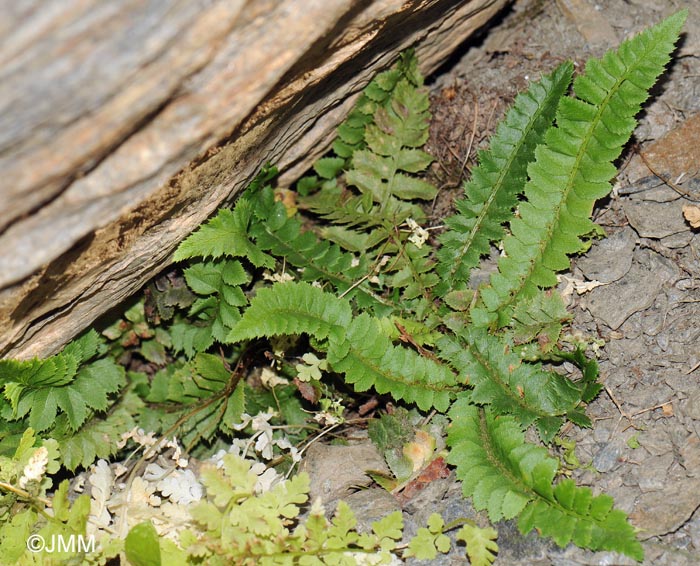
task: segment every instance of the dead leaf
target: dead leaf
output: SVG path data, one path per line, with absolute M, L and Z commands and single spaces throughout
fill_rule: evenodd
M 682 207 L 683 214 L 686 220 L 692 228 L 700 228 L 700 206 L 687 204 Z
M 450 471 L 443 457 L 439 456 L 432 461 L 416 478 L 407 483 L 404 488 L 398 496 L 399 501 L 404 505 L 412 499 L 430 483 L 442 478 L 446 478 L 450 475 Z
M 432 455 L 435 449 L 436 441 L 432 435 L 424 431 L 418 430 L 415 434 L 414 440 L 406 444 L 403 448 L 403 455 L 410 460 L 414 472 L 422 469 L 426 462 Z

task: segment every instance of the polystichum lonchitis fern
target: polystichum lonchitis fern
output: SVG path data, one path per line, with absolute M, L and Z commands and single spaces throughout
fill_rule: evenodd
M 449 229 L 441 236 L 441 248 L 437 251 L 438 263 L 436 269 L 441 278 L 437 293 L 442 295 L 458 285 L 465 286 L 472 268 L 478 265 L 482 256 L 488 253 L 490 244 L 501 240 L 505 234 L 503 223 L 510 219 L 527 180 L 527 167 L 532 159 L 536 146 L 543 141 L 544 133 L 553 122 L 558 103 L 570 84 L 574 66 L 567 62 L 558 67 L 552 74 L 533 84 L 527 92 L 518 95 L 514 103 L 490 140 L 490 148 L 479 153 L 479 165 L 473 170 L 471 179 L 465 185 L 465 197 L 454 203 L 459 213 L 446 219 L 445 223 Z
M 14 453 L 21 427 L 29 425 L 61 444 L 62 464 L 72 469 L 114 451 L 99 445 L 99 438 L 114 439 L 117 427 L 131 428 L 135 423 L 160 431 L 201 400 L 205 409 L 184 439 L 210 442 L 216 433 L 233 434 L 246 408 L 255 404 L 231 365 L 258 339 L 305 335 L 328 369 L 360 391 L 372 389 L 422 409 L 445 412 L 451 423 L 447 432 L 448 460 L 477 509 L 486 509 L 492 521 L 516 517 L 523 534 L 535 529 L 561 546 L 572 542 L 585 548 L 618 551 L 641 561 L 644 552 L 623 512 L 613 509 L 612 499 L 558 478 L 559 464 L 545 446 L 526 442 L 524 430 L 533 425 L 544 445 L 550 443 L 565 421 L 590 427 L 584 406 L 600 392 L 596 363 L 580 349 L 561 351 L 560 330 L 570 316 L 553 287 L 556 272 L 569 267 L 569 255 L 583 250 L 582 238 L 595 229 L 590 217 L 594 201 L 608 193 L 616 159 L 635 125 L 634 117 L 668 60 L 687 12 L 680 12 L 595 61 L 574 82 L 575 96 L 566 96 L 574 66 L 567 62 L 519 96 L 484 153 L 435 250 L 420 224 L 425 218 L 420 202 L 433 197 L 436 189 L 420 178 L 431 159 L 423 150 L 428 128 L 428 99 L 413 55 L 405 54 L 397 65 L 374 79 L 339 130 L 332 154 L 316 162 L 314 175 L 299 181 L 296 200 L 305 217 L 277 197 L 271 184 L 276 172 L 267 165 L 232 209 L 221 210 L 180 245 L 174 259 L 189 262 L 183 273 L 192 297 L 166 332 L 173 360 L 150 375 L 123 372 L 112 360 L 93 360 L 100 345 L 92 333 L 46 361 L 0 361 L 1 403 L 0 451 Z M 505 252 L 487 286 L 469 289 L 471 270 L 501 241 Z M 560 374 L 545 363 L 565 359 L 581 368 L 579 379 Z M 474 557 L 494 542 L 474 542 L 478 537 L 463 535 L 474 544 Z M 109 410 L 102 427 L 92 418 Z M 485 551 L 483 564 L 490 564 L 494 554 Z
M 620 154 L 636 124 L 635 117 L 667 62 L 685 17 L 685 12 L 680 12 L 656 26 L 625 42 L 616 51 L 610 51 L 601 59 L 592 59 L 587 63 L 585 73 L 574 81 L 575 96 L 562 98 L 558 106 L 555 127 L 548 129 L 543 144 L 536 148 L 534 160 L 527 169 L 529 178 L 524 190 L 525 201 L 519 206 L 519 215 L 510 222 L 510 234 L 502 241 L 506 256 L 500 260 L 498 272 L 491 277 L 491 285 L 480 292 L 482 304 L 473 311 L 474 321 L 480 325 L 495 322 L 501 327 L 509 323 L 514 303 L 533 297 L 540 288 L 556 286 L 555 272 L 569 268 L 569 255 L 580 251 L 585 247 L 580 237 L 596 229 L 590 218 L 595 201 L 607 195 L 611 189 L 610 180 L 617 172 L 613 162 Z
M 443 410 L 451 398 L 458 397 L 448 413 L 453 422 L 448 437 L 449 459 L 477 508 L 487 508 L 492 519 L 518 517 L 522 533 L 535 528 L 562 546 L 570 542 L 593 549 L 617 550 L 640 560 L 643 552 L 622 512 L 612 509 L 612 500 L 606 496 L 593 497 L 589 489 L 576 487 L 571 480 L 555 482 L 559 464 L 543 448 L 526 443 L 522 431 L 533 423 L 546 443 L 551 440 L 567 417 L 582 426 L 591 425 L 580 407 L 600 390 L 588 376 L 577 383 L 536 363 L 523 362 L 512 340 L 515 336 L 528 341 L 545 331 L 549 342 L 557 342 L 562 308 L 557 295 L 542 291 L 556 283 L 555 273 L 569 267 L 568 255 L 583 250 L 582 236 L 596 228 L 590 219 L 594 201 L 608 193 L 616 159 L 635 126 L 634 116 L 667 62 L 685 17 L 683 11 L 587 65 L 585 74 L 574 81 L 575 97 L 565 97 L 573 66 L 565 64 L 521 95 L 496 134 L 490 151 L 480 153 L 480 164 L 466 190 L 466 199 L 457 204 L 458 214 L 449 220 L 437 256 L 435 295 L 446 299 L 442 311 L 443 337 L 437 341 L 437 355 L 421 348 L 418 354 L 383 337 L 367 313 L 348 319 L 351 305 L 346 303 L 336 325 L 322 304 L 335 302 L 310 288 L 287 282 L 259 292 L 228 339 L 234 340 L 287 332 L 307 332 L 324 341 L 318 347 L 327 351 L 331 366 L 361 391 L 370 386 L 422 407 Z M 489 249 L 489 244 L 502 238 L 505 254 L 488 286 L 479 289 L 470 309 L 464 293 L 470 270 Z M 381 204 L 387 195 L 363 182 L 363 190 Z M 508 234 L 501 226 L 510 217 Z M 460 394 L 455 386 L 461 383 L 467 387 Z M 443 391 L 433 395 L 441 380 Z M 498 330 L 513 325 L 513 331 Z

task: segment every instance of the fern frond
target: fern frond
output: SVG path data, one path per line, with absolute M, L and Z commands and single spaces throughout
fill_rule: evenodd
M 387 107 L 378 107 L 374 117 L 374 122 L 367 125 L 365 131 L 365 140 L 368 148 L 353 152 L 352 166 L 346 173 L 347 182 L 359 189 L 361 193 L 371 195 L 373 201 L 380 205 L 380 212 L 385 213 L 394 197 L 400 200 L 422 199 L 427 201 L 436 195 L 436 189 L 428 183 L 409 174 L 425 170 L 432 160 L 430 156 L 418 148 L 425 144 L 428 135 L 429 103 L 427 92 L 417 90 L 404 79 L 397 84 L 392 95 L 391 104 Z
M 321 230 L 321 235 L 347 250 L 366 254 L 390 238 L 396 226 L 411 217 L 419 221 L 425 216 L 422 209 L 411 201 L 418 199 L 429 200 L 435 196 L 437 189 L 414 174 L 425 170 L 433 159 L 421 149 L 427 140 L 430 112 L 427 92 L 419 88 L 423 83 L 412 54 L 406 54 L 399 65 L 387 74 L 382 74 L 367 87 L 356 108 L 338 130 L 339 138 L 333 148 L 338 156 L 321 160 L 315 168 L 322 180 L 317 177 L 302 179 L 298 185 L 300 207 L 311 211 L 325 219 L 331 225 Z
M 461 480 L 465 496 L 471 496 L 476 510 L 486 509 L 492 521 L 519 516 L 518 528 L 524 534 L 535 528 L 544 535 L 551 536 L 558 545 L 563 546 L 573 541 L 577 545 L 594 550 L 609 550 L 623 553 L 637 560 L 642 560 L 643 550 L 623 512 L 612 508 L 612 500 L 608 495 L 593 496 L 589 488 L 577 488 L 571 480 L 565 480 L 553 487 L 553 482 L 558 469 L 558 462 L 550 457 L 544 448 L 526 443 L 522 429 L 512 417 L 496 416 L 487 409 L 476 408 L 465 399 L 459 399 L 450 410 L 452 424 L 448 432 L 448 444 L 451 448 L 447 461 L 456 466 L 457 477 Z
M 90 419 L 76 431 L 72 430 L 70 424 L 64 415 L 60 415 L 56 421 L 55 429 L 51 432 L 51 437 L 58 441 L 60 448 L 61 463 L 69 470 L 74 470 L 79 467 L 87 468 L 98 458 L 109 458 L 120 450 L 118 443 L 121 439 L 122 434 L 134 428 L 137 424 L 134 417 L 145 405 L 134 391 L 126 391 L 121 398 L 110 410 L 106 415 L 96 416 Z
M 554 372 L 545 371 L 541 364 L 522 363 L 522 358 L 512 351 L 512 344 L 501 338 L 490 335 L 484 329 L 467 327 L 458 334 L 460 341 L 446 337 L 439 341 L 440 355 L 459 371 L 473 388 L 469 395 L 470 402 L 478 404 L 488 404 L 495 414 L 512 415 L 524 428 L 534 423 L 543 441 L 549 442 L 563 423 L 565 415 L 576 408 L 581 401 L 582 391 L 570 380 Z
M 574 65 L 568 62 L 559 66 L 552 74 L 544 76 L 541 81 L 532 83 L 528 91 L 517 96 L 514 103 L 490 140 L 490 150 L 479 152 L 479 165 L 473 170 L 471 180 L 464 185 L 466 198 L 455 202 L 458 214 L 446 219 L 447 230 L 440 238 L 441 247 L 437 255 L 438 259 L 437 272 L 443 281 L 436 291 L 441 297 L 452 289 L 467 283 L 471 269 L 477 265 L 483 255 L 488 253 L 490 244 L 501 239 L 506 234 L 502 224 L 509 219 L 527 180 L 527 167 L 533 156 L 536 145 L 542 142 L 545 132 L 552 124 L 559 101 L 570 84 Z
M 333 149 L 337 156 L 346 159 L 352 157 L 354 151 L 365 148 L 365 128 L 371 121 L 378 108 L 388 103 L 396 86 L 402 79 L 416 87 L 421 87 L 423 83 L 423 78 L 418 69 L 417 59 L 413 50 L 409 49 L 401 54 L 399 60 L 392 68 L 377 75 L 367 86 L 359 98 L 354 108 L 345 120 L 338 128 L 338 137 L 333 145 Z M 336 168 L 340 168 L 336 162 Z
M 6 420 L 17 420 L 28 417 L 28 425 L 39 433 L 52 428 L 59 410 L 67 416 L 70 427 L 75 430 L 81 426 L 92 411 L 104 411 L 110 404 L 109 395 L 116 392 L 125 385 L 125 371 L 111 359 L 101 359 L 88 363 L 96 353 L 100 342 L 97 333 L 92 330 L 59 353 L 43 360 L 36 359 L 27 361 L 9 360 L 0 360 L 0 384 L 3 388 L 5 399 L 10 403 L 3 408 L 1 416 Z
M 286 282 L 276 284 L 268 288 L 260 289 L 250 303 L 243 316 L 227 336 L 227 342 L 238 342 L 254 338 L 307 333 L 318 339 L 324 339 L 332 336 L 342 340 L 352 316 L 350 303 L 305 282 Z
M 568 254 L 579 252 L 583 247 L 581 236 L 593 230 L 594 225 L 590 217 L 595 200 L 608 194 L 611 187 L 609 181 L 617 171 L 612 162 L 618 157 L 636 125 L 634 117 L 648 96 L 648 92 L 668 62 L 688 11 L 681 11 L 624 43 L 615 51 L 610 51 L 601 59 L 590 59 L 585 74 L 574 81 L 574 88 L 577 98 L 564 98 L 560 101 L 555 126 L 545 134 L 545 143 L 535 150 L 535 161 L 528 169 L 529 178 L 524 193 L 527 201 L 519 206 L 520 215 L 511 222 L 511 234 L 504 239 L 503 246 L 507 255 L 499 261 L 499 271 L 491 277 L 490 286 L 481 291 L 483 306 L 473 311 L 474 321 L 478 324 L 508 325 L 515 302 L 535 295 L 538 289 L 556 285 L 555 272 L 569 268 Z
M 570 321 L 572 317 L 568 312 L 560 295 L 554 289 L 545 291 L 540 291 L 531 298 L 520 302 L 515 307 L 512 320 L 507 334 L 513 341 L 515 345 L 527 345 L 520 353 L 528 359 L 535 359 L 545 353 L 549 352 L 555 347 L 561 333 L 563 323 Z
M 180 244 L 174 255 L 174 260 L 178 261 L 198 257 L 205 259 L 210 257 L 216 259 L 223 256 L 230 257 L 246 257 L 255 267 L 274 267 L 274 259 L 255 246 L 248 236 L 248 229 L 254 212 L 249 201 L 242 198 L 237 201 L 233 209 L 220 209 L 218 213 L 189 236 Z
M 222 258 L 212 261 L 202 261 L 194 263 L 183 271 L 188 287 L 199 297 L 191 304 L 188 315 L 195 322 L 187 324 L 177 323 L 172 326 L 173 345 L 176 351 L 184 351 L 187 357 L 191 358 L 197 352 L 204 351 L 216 341 L 223 342 L 230 330 L 240 318 L 240 309 L 247 304 L 247 298 L 241 287 L 250 282 L 250 277 L 238 260 Z
M 457 379 L 454 373 L 447 367 L 404 347 L 396 346 L 382 333 L 376 320 L 365 314 L 361 314 L 353 320 L 347 329 L 344 342 L 331 341 L 327 358 L 334 371 L 344 373 L 347 381 L 358 391 L 364 391 L 372 387 L 380 394 L 389 393 L 396 399 L 416 404 L 420 409 L 427 410 L 433 407 L 440 411 L 446 410 L 451 399 L 457 390 Z

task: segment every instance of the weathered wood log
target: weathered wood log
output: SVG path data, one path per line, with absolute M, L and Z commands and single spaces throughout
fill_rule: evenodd
M 0 234 L 0 354 L 21 357 L 52 354 L 109 308 L 126 299 L 169 262 L 174 247 L 221 204 L 230 203 L 266 160 L 278 164 L 286 181 L 296 178 L 329 144 L 334 128 L 349 110 L 360 91 L 375 73 L 391 64 L 400 51 L 415 44 L 424 73 L 435 69 L 473 32 L 503 7 L 507 0 L 241 0 L 215 1 L 69 0 L 49 4 L 36 0 L 12 4 L 0 25 Z

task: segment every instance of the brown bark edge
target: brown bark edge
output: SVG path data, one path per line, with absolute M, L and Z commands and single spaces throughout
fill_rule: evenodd
M 53 354 L 110 308 L 125 300 L 168 263 L 177 244 L 223 204 L 230 204 L 265 162 L 275 163 L 282 172 L 281 182 L 294 180 L 328 147 L 335 129 L 372 76 L 392 63 L 400 51 L 415 45 L 424 73 L 434 70 L 471 34 L 502 8 L 507 0 L 365 0 L 254 0 L 195 2 L 187 0 L 148 3 L 137 0 L 72 0 L 60 3 L 20 2 L 0 25 L 0 200 L 3 204 L 0 226 L 0 355 L 23 358 Z

